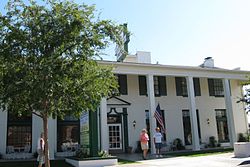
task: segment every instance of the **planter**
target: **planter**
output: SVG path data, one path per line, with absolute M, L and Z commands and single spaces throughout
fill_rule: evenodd
M 117 165 L 118 159 L 117 161 L 117 157 L 111 156 L 113 157 L 101 158 L 97 157 L 82 159 L 71 158 L 67 158 L 65 159 L 67 163 L 68 163 L 74 166 L 75 167 L 99 167 L 108 166 Z
M 235 157 L 241 157 L 239 158 L 249 157 L 250 155 L 250 142 L 237 142 L 235 143 L 234 144 L 234 153 Z

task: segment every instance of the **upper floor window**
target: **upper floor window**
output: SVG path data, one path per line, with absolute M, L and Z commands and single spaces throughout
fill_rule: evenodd
M 154 76 L 154 90 L 155 96 L 165 96 L 167 95 L 166 82 L 166 77 L 164 76 Z M 147 97 L 147 85 L 146 76 L 140 76 L 138 77 L 139 81 L 139 95 L 146 95 Z
M 166 77 L 164 76 L 154 76 L 154 90 L 155 96 L 165 96 L 167 95 L 166 82 Z
M 119 85 L 118 89 L 120 94 L 123 95 L 127 95 L 128 94 L 127 87 L 127 75 L 118 74 L 117 76 L 118 82 L 118 87 Z
M 175 77 L 176 88 L 176 92 L 177 96 L 179 96 L 188 97 L 187 86 L 186 78 L 184 77 Z M 193 78 L 194 90 L 195 96 L 201 96 L 200 85 L 200 83 L 199 78 Z
M 138 76 L 139 82 L 139 95 L 146 95 L 147 97 L 147 87 L 146 76 Z
M 208 83 L 209 93 L 210 96 L 220 97 L 224 97 L 224 93 L 223 84 L 221 79 L 208 79 Z

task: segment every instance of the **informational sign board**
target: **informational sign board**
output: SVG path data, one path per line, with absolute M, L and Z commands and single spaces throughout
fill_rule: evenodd
M 80 118 L 80 143 L 83 148 L 87 153 L 88 154 L 90 154 L 90 140 L 89 125 L 89 112 L 83 112 L 83 113 Z

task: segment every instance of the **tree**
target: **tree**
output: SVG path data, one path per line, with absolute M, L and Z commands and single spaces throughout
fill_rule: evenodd
M 246 108 L 245 109 L 247 113 L 250 111 L 250 86 L 249 88 L 250 84 L 250 77 L 248 77 L 248 80 L 241 83 L 241 84 L 243 87 L 244 89 L 245 87 L 244 96 L 237 101 L 237 103 L 240 103 L 241 102 L 246 104 Z
M 1 91 L 0 100 L 2 110 L 20 115 L 25 115 L 33 113 L 42 118 L 45 137 L 45 167 L 51 166 L 48 159 L 48 118 L 53 117 L 58 117 L 63 118 L 64 115 L 69 114 L 79 117 L 83 111 L 90 111 L 95 110 L 102 97 L 109 96 L 117 87 L 116 79 L 112 72 L 112 68 L 98 65 L 97 61 L 100 57 L 100 53 L 113 41 L 121 47 L 123 44 L 121 33 L 125 31 L 122 25 L 117 25 L 109 20 L 101 20 L 95 16 L 95 10 L 94 6 L 80 5 L 72 1 L 44 0 L 38 3 L 32 0 L 25 4 L 22 0 L 9 0 L 6 8 L 7 12 L 5 15 L 0 14 L 0 67 L 0 78 L 1 82 L 0 93 Z

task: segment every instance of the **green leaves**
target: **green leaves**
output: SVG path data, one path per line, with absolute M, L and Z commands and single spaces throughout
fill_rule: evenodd
M 8 4 L 6 15 L 0 15 L 0 31 L 1 79 L 1 97 L 0 101 L 3 106 L 8 106 L 8 111 L 19 113 L 34 112 L 47 113 L 48 116 L 62 116 L 69 113 L 79 116 L 82 111 L 95 110 L 101 98 L 111 95 L 111 92 L 118 87 L 111 68 L 102 67 L 94 60 L 110 43 L 114 42 L 121 46 L 124 45 L 120 35 L 124 31 L 123 26 L 115 25 L 111 20 L 100 20 L 94 15 L 95 10 L 94 6 L 80 5 L 70 1 L 65 1 L 61 2 L 58 0 L 43 1 L 39 4 L 31 0 L 27 5 L 21 0 L 10 0 Z

